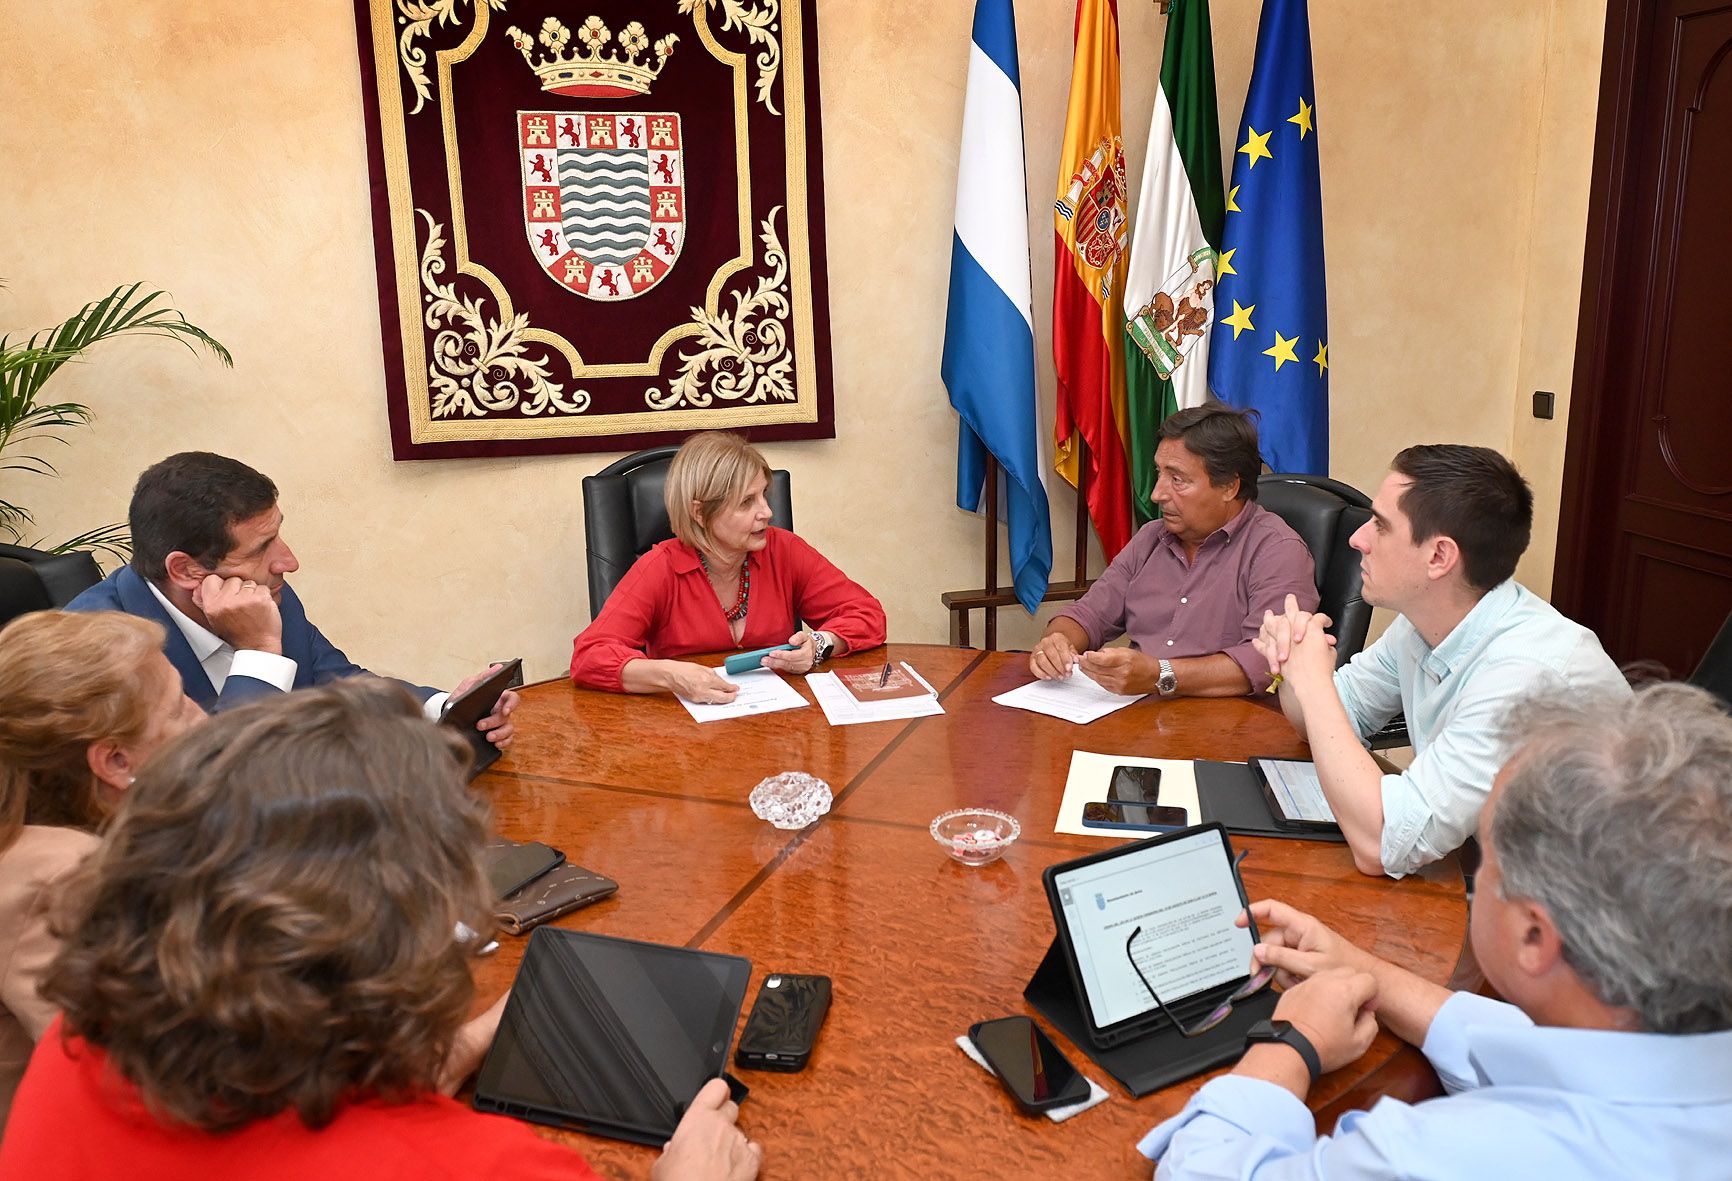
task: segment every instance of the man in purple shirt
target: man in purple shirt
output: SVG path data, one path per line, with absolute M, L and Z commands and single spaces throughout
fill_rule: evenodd
M 1261 461 L 1255 425 L 1249 413 L 1214 401 L 1173 414 L 1159 425 L 1154 500 L 1163 517 L 1142 527 L 1083 597 L 1053 618 L 1031 655 L 1030 670 L 1041 679 L 1063 679 L 1076 667 L 1107 689 L 1118 693 L 1234 697 L 1266 689 L 1272 677 L 1253 646 L 1266 610 L 1281 611 L 1288 593 L 1302 603 L 1317 604 L 1313 558 L 1301 538 L 1279 517 L 1256 504 Z M 1103 648 L 1111 639 L 1129 634 L 1131 647 Z

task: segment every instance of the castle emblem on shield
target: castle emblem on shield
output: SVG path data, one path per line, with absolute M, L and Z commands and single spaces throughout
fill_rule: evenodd
M 680 117 L 677 113 L 624 114 L 589 112 L 528 111 L 518 113 L 526 227 L 529 243 L 544 271 L 561 286 L 587 298 L 608 301 L 631 299 L 653 288 L 672 268 L 680 253 L 686 227 Z
M 519 110 L 517 132 L 521 158 L 525 223 L 530 247 L 546 273 L 564 288 L 592 300 L 613 301 L 632 299 L 654 287 L 675 265 L 685 236 L 686 220 L 681 122 L 678 113 L 632 113 Z M 583 50 L 569 48 L 572 34 L 556 18 L 547 18 L 535 38 L 515 27 L 507 32 L 549 94 L 571 97 L 629 98 L 645 95 L 664 67 L 678 38 L 670 35 L 654 42 L 655 66 L 638 59 L 651 46 L 642 24 L 633 20 L 615 37 L 599 17 L 591 16 L 576 31 Z

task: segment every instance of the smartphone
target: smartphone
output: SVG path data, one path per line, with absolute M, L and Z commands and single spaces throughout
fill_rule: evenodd
M 539 842 L 490 846 L 487 851 L 489 879 L 497 898 L 505 898 L 534 881 L 565 860 L 565 853 Z
M 1013 1016 L 976 1024 L 970 1029 L 969 1036 L 1010 1094 L 1026 1112 L 1035 1113 L 1079 1102 L 1087 1098 L 1090 1092 L 1088 1083 L 1033 1021 L 1025 1016 Z
M 816 1038 L 830 1007 L 832 987 L 828 976 L 777 972 L 764 978 L 736 1047 L 735 1062 L 742 1068 L 794 1072 L 803 1069 L 808 1063 Z
M 1100 801 L 1085 803 L 1081 822 L 1085 827 L 1153 832 L 1166 832 L 1188 827 L 1190 822 L 1185 810 L 1180 807 L 1159 806 Z
M 1161 769 L 1157 767 L 1118 765 L 1114 769 L 1109 786 L 1107 797 L 1109 801 L 1134 804 L 1158 804 Z
M 762 667 L 763 657 L 769 653 L 792 650 L 797 646 L 789 643 L 746 652 L 727 657 L 724 662 L 724 670 L 730 674 L 736 674 Z

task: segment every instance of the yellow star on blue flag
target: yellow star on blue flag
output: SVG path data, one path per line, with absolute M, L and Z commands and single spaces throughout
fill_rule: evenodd
M 1236 316 L 1219 318 L 1212 329 L 1208 367 L 1211 390 L 1224 401 L 1261 412 L 1259 430 L 1264 459 L 1274 471 L 1328 474 L 1328 387 L 1326 294 L 1316 109 L 1306 0 L 1266 0 L 1262 9 L 1254 67 L 1239 130 L 1222 241 L 1230 265 L 1219 269 L 1216 307 L 1234 309 Z M 1299 340 L 1316 340 L 1318 352 L 1312 364 L 1295 364 Z M 1259 323 L 1281 326 L 1281 332 L 1247 331 L 1253 306 Z

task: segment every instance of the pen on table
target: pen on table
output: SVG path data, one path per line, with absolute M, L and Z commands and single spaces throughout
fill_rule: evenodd
M 887 658 L 884 665 L 878 685 L 879 688 L 885 688 L 891 671 L 891 661 Z

